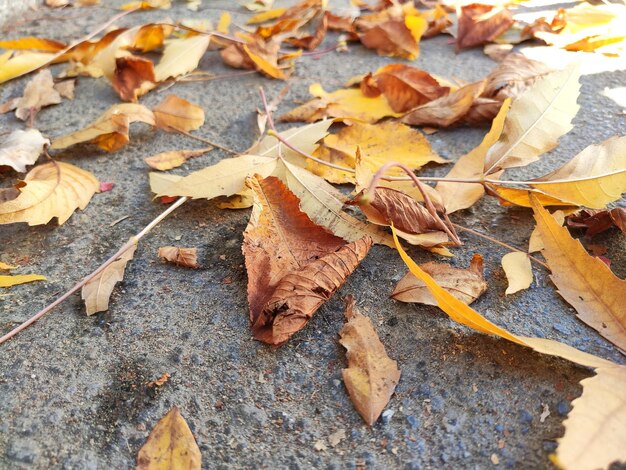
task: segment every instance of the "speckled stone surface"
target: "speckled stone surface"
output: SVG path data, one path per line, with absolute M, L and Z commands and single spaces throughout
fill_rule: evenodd
M 185 204 L 141 242 L 124 280 L 114 292 L 109 312 L 87 317 L 78 294 L 0 349 L 0 469 L 132 469 L 136 453 L 159 418 L 174 404 L 180 408 L 201 447 L 204 468 L 376 469 L 493 468 L 492 455 L 498 456 L 499 468 L 547 469 L 571 401 L 580 394 L 579 381 L 592 373 L 562 360 L 546 357 L 499 339 L 475 333 L 452 322 L 435 307 L 400 304 L 387 297 L 407 268 L 390 248 L 375 247 L 343 287 L 316 315 L 308 326 L 277 351 L 252 340 L 247 319 L 246 278 L 240 244 L 250 211 L 220 211 L 215 201 L 195 200 Z M 17 286 L 0 299 L 0 334 L 8 331 L 60 295 L 98 265 L 165 208 L 150 193 L 144 156 L 201 145 L 184 137 L 133 124 L 130 145 L 112 155 L 84 144 L 54 154 L 60 159 L 90 170 L 102 181 L 115 182 L 114 190 L 96 195 L 85 210 L 76 212 L 66 224 L 29 227 L 24 224 L 0 226 L 0 261 L 26 264 L 18 271 L 46 274 L 48 282 Z M 560 299 L 546 272 L 537 267 L 531 289 L 505 298 L 506 279 L 498 261 L 507 252 L 495 245 L 461 233 L 465 245 L 450 262 L 465 267 L 476 251 L 484 256 L 489 289 L 473 306 L 497 324 L 520 334 L 555 339 L 609 359 L 625 363 L 618 351 L 575 317 L 574 310 Z M 353 293 L 362 312 L 371 317 L 390 356 L 398 361 L 403 376 L 384 416 L 370 430 L 351 406 L 340 376 L 347 360 L 337 338 L 343 323 L 342 296 Z M 140 102 L 152 106 L 170 92 L 203 106 L 208 118 L 198 134 L 240 152 L 254 142 L 260 84 L 274 97 L 285 84 L 254 75 L 225 80 L 179 84 L 162 93 L 149 93 Z M 606 72 L 583 76 L 575 129 L 562 138 L 560 146 L 537 163 L 511 174 L 511 178 L 537 176 L 555 168 L 589 145 L 626 132 L 623 110 L 600 93 L 605 89 L 624 86 L 625 72 Z M 301 59 L 277 115 L 308 98 L 307 86 L 317 81 L 331 91 L 350 78 L 394 61 L 353 45 L 348 53 Z M 79 78 L 75 99 L 41 110 L 34 123 L 45 134 L 53 138 L 85 126 L 119 99 L 105 79 Z M 83 36 L 112 16 L 119 1 L 101 2 L 107 6 L 51 11 L 44 9 L 24 14 L 19 25 L 5 23 L 2 37 L 34 35 L 69 41 Z M 529 210 L 503 207 L 487 197 L 471 209 L 455 215 L 453 220 L 523 248 L 533 227 Z M 422 55 L 414 64 L 436 75 L 468 81 L 484 77 L 495 64 L 478 49 L 456 55 L 446 35 L 422 42 Z M 147 12 L 124 17 L 118 25 L 139 24 L 165 18 L 218 18 L 221 10 L 230 10 L 234 22 L 241 24 L 248 14 L 233 1 L 207 1 L 198 13 L 190 13 L 181 2 L 169 11 Z M 436 151 L 453 161 L 479 143 L 486 129 L 457 128 L 428 136 Z M 159 245 L 198 246 L 201 269 L 191 270 L 165 264 L 156 257 Z M 626 278 L 626 238 L 613 230 L 596 238 L 596 243 L 606 244 L 615 274 Z M 182 175 L 218 161 L 226 154 L 216 150 L 173 171 Z M 211 51 L 201 60 L 201 68 L 218 74 L 233 72 Z M 0 86 L 0 102 L 22 93 L 27 77 Z M 0 134 L 24 126 L 11 113 L 0 116 Z M 167 371 L 172 378 L 157 391 L 145 385 Z M 444 259 L 413 248 L 409 253 L 419 262 Z M 347 437 L 332 449 L 327 436 L 342 429 Z M 19 175 L 9 172 L 0 174 L 0 185 L 7 186 Z M 544 403 L 552 414 L 542 423 L 539 419 Z M 427 168 L 429 174 L 445 175 L 446 168 Z M 318 452 L 313 446 L 321 440 L 328 449 Z

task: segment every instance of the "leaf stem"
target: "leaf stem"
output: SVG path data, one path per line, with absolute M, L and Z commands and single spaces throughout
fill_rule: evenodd
M 181 129 L 173 128 L 174 127 L 169 127 L 170 130 L 177 132 L 188 137 L 204 143 L 216 148 L 220 149 L 231 154 L 236 155 L 240 154 L 240 152 L 237 152 L 231 149 L 199 136 L 194 135 Z
M 500 241 L 492 237 L 464 226 L 455 223 L 451 223 L 454 227 L 460 230 L 465 231 L 474 235 L 482 238 L 506 248 L 511 251 L 516 252 L 521 252 L 527 254 L 530 260 L 547 269 L 550 270 L 549 266 L 545 263 L 529 254 L 525 251 Z
M 93 279 L 121 256 L 151 230 L 162 220 L 188 200 L 188 197 L 181 197 L 173 204 L 154 219 L 142 230 L 137 234 L 129 239 L 119 250 L 102 264 L 95 270 L 80 281 L 64 294 L 53 302 L 41 310 L 36 314 L 0 338 L 0 345 L 8 340 L 38 320 L 72 295 Z

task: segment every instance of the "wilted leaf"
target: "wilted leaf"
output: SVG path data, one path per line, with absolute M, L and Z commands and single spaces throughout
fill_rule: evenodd
M 116 58 L 116 65 L 112 81 L 112 85 L 114 89 L 123 101 L 137 102 L 138 97 L 144 94 L 155 86 L 154 66 L 151 60 L 140 57 L 131 55 Z
M 152 168 L 160 171 L 164 171 L 179 167 L 188 160 L 202 155 L 212 150 L 213 146 L 196 150 L 181 150 L 164 152 L 148 157 L 144 158 L 145 163 Z
M 512 53 L 507 55 L 505 59 L 493 69 L 485 79 L 486 85 L 482 96 L 503 100 L 510 97 L 514 98 L 518 96 L 529 87 L 538 79 L 554 70 L 542 62 L 536 61 L 528 58 L 522 54 L 516 53 Z
M 550 214 L 531 196 L 531 201 L 537 224 L 544 246 L 542 252 L 552 272 L 551 278 L 563 298 L 576 309 L 579 318 L 621 349 L 626 351 L 626 293 L 626 281 L 618 279 L 600 259 L 590 256 L 580 243 L 571 237 L 567 229 L 560 226 Z
M 484 293 L 488 286 L 484 279 L 483 268 L 483 259 L 481 255 L 474 254 L 469 267 L 465 269 L 456 268 L 446 264 L 431 262 L 420 265 L 421 269 L 430 275 L 441 287 L 466 304 L 470 304 Z M 402 302 L 417 303 L 436 306 L 437 302 L 430 293 L 426 285 L 409 271 L 397 284 L 391 296 L 394 299 Z
M 136 470 L 161 470 L 170 469 L 201 470 L 201 454 L 194 437 L 189 427 L 175 405 L 157 424 L 150 434 L 146 442 L 138 452 Z
M 187 38 L 179 39 L 174 39 L 167 43 L 160 61 L 154 68 L 154 74 L 157 82 L 161 82 L 171 77 L 176 77 L 190 72 L 196 69 L 200 60 L 208 48 L 210 41 L 210 36 L 206 35 L 198 35 Z
M 153 113 L 146 107 L 140 104 L 128 103 L 114 105 L 107 110 L 95 121 L 85 128 L 68 135 L 54 139 L 51 145 L 52 149 L 61 149 L 78 143 L 87 142 L 92 143 L 107 151 L 112 152 L 118 150 L 126 145 L 129 141 L 129 124 L 135 122 L 143 122 L 152 126 L 156 125 Z
M 24 275 L 0 275 L 0 287 L 4 288 L 9 287 L 16 285 L 38 281 L 43 281 L 48 279 L 45 276 L 33 274 L 26 274 Z
M 530 260 L 527 254 L 522 252 L 512 252 L 503 256 L 501 263 L 506 275 L 508 282 L 508 286 L 505 292 L 506 296 L 528 288 L 531 284 L 533 279 L 532 269 Z
M 40 109 L 51 104 L 57 104 L 61 102 L 61 97 L 58 91 L 54 87 L 53 79 L 51 73 L 48 69 L 44 69 L 29 81 L 24 90 L 24 94 L 16 103 L 16 116 L 20 119 L 24 121 L 28 120 L 32 121 Z
M 186 132 L 197 129 L 203 125 L 205 117 L 203 109 L 196 105 L 174 95 L 169 95 L 153 109 L 156 127 L 160 128 L 167 131 L 178 130 Z
M 471 179 L 480 178 L 483 173 L 485 156 L 491 147 L 500 137 L 504 124 L 505 119 L 510 107 L 510 99 L 504 101 L 500 110 L 494 119 L 490 130 L 485 136 L 481 144 L 467 154 L 463 155 L 455 164 L 446 177 L 451 178 L 466 178 Z M 463 184 L 447 182 L 438 182 L 435 189 L 441 194 L 447 212 L 450 213 L 470 207 L 482 197 L 484 193 L 484 187 L 480 184 L 473 184 L 467 183 Z
M 403 18 L 395 19 L 391 19 L 377 24 L 372 27 L 367 28 L 365 32 L 359 34 L 360 40 L 365 47 L 376 50 L 379 55 L 401 57 L 410 60 L 415 60 L 420 54 L 419 43 L 421 37 L 428 28 L 428 23 L 423 17 L 412 15 L 408 15 Z M 359 26 L 363 28 L 364 22 L 359 22 Z
M 22 172 L 26 172 L 26 166 L 34 164 L 42 152 L 45 145 L 49 145 L 49 140 L 43 137 L 39 131 L 35 129 L 29 129 L 25 131 L 17 129 L 11 132 L 0 147 L 0 166 L 5 165 L 12 167 L 15 171 Z
M 626 209 L 618 206 L 617 208 L 601 210 L 583 210 L 567 217 L 567 226 L 574 228 L 582 228 L 586 229 L 585 236 L 589 238 L 614 226 L 626 234 Z
M 92 315 L 99 312 L 108 310 L 110 297 L 115 286 L 119 282 L 123 281 L 125 269 L 127 264 L 133 257 L 137 247 L 136 242 L 115 261 L 82 287 L 81 297 L 85 302 L 86 311 L 87 315 Z
M 457 49 L 472 47 L 493 41 L 512 26 L 514 22 L 511 14 L 507 8 L 477 3 L 467 5 L 460 6 L 458 10 L 458 28 L 456 38 L 456 45 Z
M 372 426 L 376 421 L 389 401 L 399 381 L 401 373 L 397 366 L 397 362 L 389 358 L 382 343 L 373 327 L 371 320 L 357 311 L 354 300 L 351 295 L 346 301 L 346 323 L 340 333 L 340 342 L 347 350 L 348 367 L 342 370 L 342 376 L 350 397 L 357 411 L 368 425 Z
M 164 247 L 160 247 L 158 251 L 158 256 L 165 259 L 167 261 L 180 266 L 194 268 L 198 268 L 200 267 L 197 261 L 197 248 L 184 248 L 169 246 Z
M 99 186 L 97 179 L 89 172 L 66 163 L 51 162 L 34 167 L 26 176 L 23 183 L 17 186 L 20 192 L 19 197 L 0 204 L 0 224 L 27 222 L 30 226 L 48 223 L 52 218 L 57 217 L 59 225 L 63 224 L 77 208 L 84 209 Z
M 411 110 L 402 117 L 402 122 L 412 125 L 416 125 L 442 127 L 447 127 L 455 123 L 464 117 L 468 112 L 478 97 L 482 94 L 484 87 L 484 81 L 480 81 L 465 86 L 447 95 L 429 102 L 416 108 Z
M 372 243 L 369 237 L 347 245 L 344 241 L 324 228 L 316 225 L 306 214 L 300 211 L 298 198 L 277 178 L 271 177 L 262 180 L 258 177 L 248 179 L 247 183 L 254 192 L 255 202 L 248 227 L 244 233 L 244 243 L 243 247 L 248 275 L 248 297 L 251 323 L 255 338 L 271 344 L 279 345 L 306 325 L 317 309 L 342 285 L 370 248 Z
M 504 128 L 499 140 L 489 150 L 485 159 L 485 174 L 490 174 L 498 170 L 526 165 L 538 159 L 540 155 L 555 147 L 560 137 L 573 128 L 571 122 L 579 108 L 576 102 L 580 87 L 579 78 L 580 73 L 577 65 L 573 65 L 563 70 L 549 74 L 538 80 L 517 99 L 513 102 L 504 124 Z

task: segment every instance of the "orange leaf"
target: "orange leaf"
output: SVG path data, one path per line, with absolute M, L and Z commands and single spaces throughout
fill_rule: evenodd
M 144 94 L 155 86 L 154 64 L 150 60 L 133 55 L 116 58 L 116 65 L 112 81 L 113 87 L 123 101 L 137 102 L 137 98 Z
M 205 117 L 203 109 L 196 105 L 175 95 L 169 95 L 153 109 L 156 127 L 169 131 L 179 130 L 185 132 L 197 129 L 203 125 Z
M 461 6 L 458 15 L 458 28 L 456 44 L 457 50 L 464 48 L 476 46 L 492 41 L 507 30 L 513 25 L 514 21 L 511 14 L 508 9 L 484 4 L 474 3 L 469 5 Z

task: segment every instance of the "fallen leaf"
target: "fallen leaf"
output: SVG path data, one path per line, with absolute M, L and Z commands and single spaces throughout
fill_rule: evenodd
M 535 226 L 535 227 L 529 239 L 528 246 L 528 253 L 533 253 L 541 251 L 544 247 L 544 246 L 539 229 Z M 565 212 L 561 210 L 558 210 L 554 212 L 551 214 L 561 227 L 565 221 Z
M 484 279 L 482 255 L 474 254 L 468 269 L 456 268 L 446 264 L 431 262 L 420 265 L 421 269 L 430 275 L 440 286 L 462 302 L 469 305 L 486 291 L 488 286 Z M 425 284 L 409 271 L 397 284 L 391 296 L 395 300 L 410 303 L 419 303 L 427 305 L 437 305 L 437 301 L 433 297 Z
M 43 137 L 37 129 L 19 130 L 12 131 L 0 147 L 0 166 L 5 165 L 12 167 L 15 171 L 22 172 L 26 172 L 26 166 L 34 164 L 42 152 L 44 147 L 50 143 L 48 139 Z
M 180 150 L 164 152 L 149 157 L 143 158 L 147 165 L 156 170 L 162 171 L 166 171 L 180 166 L 190 159 L 201 156 L 210 151 L 213 150 L 213 147 L 207 147 L 196 150 Z
M 155 86 L 154 64 L 150 60 L 137 56 L 131 55 L 116 58 L 115 62 L 116 64 L 114 74 L 112 80 L 112 85 L 114 89 L 123 101 L 137 102 L 138 97 L 144 94 Z
M 577 213 L 567 216 L 567 222 L 568 226 L 574 228 L 582 228 L 586 229 L 585 236 L 589 238 L 610 228 L 615 226 L 624 233 L 626 233 L 626 209 L 621 207 L 602 210 L 583 210 Z
M 45 276 L 33 274 L 26 274 L 24 275 L 0 275 L 0 287 L 4 288 L 9 287 L 16 285 L 38 281 L 43 281 L 48 279 Z
M 136 470 L 178 469 L 201 470 L 201 454 L 194 437 L 178 408 L 174 406 L 157 424 L 150 434 L 147 440 L 138 453 Z
M 382 343 L 373 327 L 371 320 L 357 311 L 353 297 L 349 296 L 346 300 L 346 323 L 340 333 L 340 342 L 347 350 L 348 367 L 342 370 L 342 376 L 350 397 L 357 411 L 368 425 L 372 427 L 389 401 L 399 381 L 401 373 L 397 366 L 397 362 L 389 358 Z
M 171 77 L 176 77 L 191 72 L 197 68 L 200 60 L 208 48 L 210 41 L 210 36 L 206 35 L 197 35 L 188 38 L 174 39 L 167 43 L 160 61 L 154 68 L 154 74 L 157 82 L 161 82 Z
M 75 84 L 76 80 L 73 79 L 69 80 L 65 80 L 57 83 L 53 86 L 58 92 L 61 96 L 67 99 L 72 100 L 74 99 L 74 94 Z
M 66 48 L 67 44 L 55 40 L 44 38 L 39 38 L 30 36 L 14 40 L 10 40 L 0 41 L 0 48 L 8 50 L 35 50 L 45 52 L 57 52 Z
M 24 121 L 28 120 L 32 121 L 39 110 L 44 107 L 53 104 L 57 104 L 61 102 L 61 96 L 55 88 L 51 73 L 48 69 L 44 69 L 37 74 L 27 84 L 24 91 L 24 95 L 16 102 L 16 116 L 20 119 Z
M 576 102 L 580 87 L 579 79 L 580 73 L 578 65 L 573 65 L 561 71 L 554 72 L 539 79 L 519 97 L 513 102 L 505 120 L 503 131 L 499 139 L 490 149 L 485 158 L 485 174 L 491 174 L 498 170 L 526 165 L 539 159 L 540 155 L 555 147 L 560 137 L 573 128 L 571 122 L 580 107 Z
M 496 98 L 501 101 L 507 98 L 515 98 L 532 85 L 540 78 L 554 71 L 544 63 L 530 59 L 519 53 L 511 53 L 506 56 L 503 61 L 494 68 L 485 79 L 485 88 L 482 95 L 486 97 Z
M 175 95 L 169 95 L 153 109 L 156 127 L 168 131 L 177 130 L 187 132 L 197 129 L 203 125 L 205 117 L 203 109 L 196 105 Z
M 253 206 L 253 199 L 252 192 L 248 189 L 236 194 L 229 197 L 225 200 L 217 204 L 220 209 L 230 209 L 234 210 L 241 209 L 245 209 L 249 208 Z
M 510 99 L 506 99 L 494 120 L 490 130 L 485 136 L 481 144 L 468 153 L 460 157 L 446 177 L 453 178 L 481 179 L 483 172 L 485 157 L 491 147 L 500 137 L 510 105 Z M 484 188 L 482 184 L 438 182 L 435 189 L 441 194 L 446 211 L 450 213 L 470 207 L 484 195 Z
M 90 124 L 85 128 L 65 136 L 54 139 L 51 145 L 51 149 L 62 149 L 78 143 L 87 142 L 92 143 L 105 150 L 111 152 L 118 150 L 126 145 L 129 141 L 129 124 L 135 122 L 142 122 L 152 126 L 156 125 L 153 112 L 143 105 L 132 103 L 124 103 L 112 106 L 100 116 L 97 120 Z
M 533 279 L 532 269 L 530 260 L 527 254 L 523 252 L 512 252 L 503 256 L 501 263 L 508 281 L 508 286 L 505 292 L 506 296 L 520 291 L 529 288 Z
M 580 242 L 572 238 L 566 228 L 560 226 L 550 214 L 531 196 L 531 202 L 538 228 L 544 244 L 542 252 L 552 272 L 551 278 L 563 298 L 576 309 L 578 318 L 596 330 L 605 338 L 626 352 L 626 311 L 623 307 L 626 303 L 626 281 L 617 278 L 602 261 L 589 255 Z
M 10 270 L 15 269 L 18 267 L 2 262 L 0 262 L 0 270 Z
M 428 23 L 423 17 L 412 15 L 408 15 L 403 18 L 392 19 L 376 24 L 372 27 L 367 28 L 364 32 L 359 33 L 359 37 L 361 42 L 365 47 L 376 50 L 379 55 L 401 57 L 410 60 L 414 60 L 418 58 L 420 53 L 419 44 L 421 37 L 428 28 Z M 365 23 L 361 21 L 357 25 L 362 29 Z
M 249 223 L 244 233 L 244 243 L 243 247 L 248 275 L 248 298 L 252 328 L 255 338 L 270 344 L 279 345 L 288 340 L 290 336 L 304 327 L 318 308 L 339 288 L 367 253 L 372 244 L 371 239 L 365 238 L 349 244 L 326 229 L 315 224 L 299 207 L 298 198 L 276 177 L 263 178 L 248 178 L 247 183 L 254 192 L 255 202 Z
M 280 41 L 272 39 L 266 41 L 259 37 L 254 36 L 245 44 L 234 43 L 228 46 L 219 53 L 226 64 L 235 68 L 254 70 L 260 71 L 272 78 L 286 80 L 289 75 L 279 64 L 281 57 L 279 57 Z
M 346 438 L 346 434 L 345 429 L 339 429 L 333 433 L 328 436 L 329 445 L 332 447 L 335 447 L 339 445 L 341 441 L 345 439 Z
M 148 388 L 156 387 L 160 387 L 164 385 L 171 377 L 170 373 L 165 372 L 167 373 L 162 374 L 159 378 L 153 381 L 151 381 L 146 384 Z
M 461 6 L 457 9 L 458 23 L 458 28 L 456 38 L 456 46 L 457 50 L 464 48 L 472 47 L 493 41 L 512 26 L 514 21 L 509 10 L 504 7 L 498 7 L 494 5 L 489 5 L 477 3 Z
M 84 209 L 98 189 L 99 184 L 96 178 L 89 172 L 72 165 L 55 161 L 36 166 L 27 174 L 23 182 L 16 186 L 21 193 L 16 198 L 0 204 L 0 224 L 27 222 L 30 226 L 48 223 L 52 218 L 57 217 L 59 225 L 63 224 L 77 208 Z
M 14 78 L 18 77 L 33 71 L 47 64 L 56 57 L 55 53 L 30 52 L 22 54 L 15 55 L 2 64 L 0 68 L 0 83 L 3 83 Z
M 81 293 L 81 297 L 85 302 L 86 311 L 87 315 L 92 315 L 99 312 L 108 310 L 110 297 L 116 284 L 123 280 L 126 266 L 129 261 L 132 260 L 137 247 L 136 242 L 126 251 L 120 257 L 83 286 Z
M 193 268 L 199 268 L 200 266 L 197 262 L 197 248 L 184 248 L 169 246 L 159 247 L 158 256 L 171 263 L 181 266 Z

